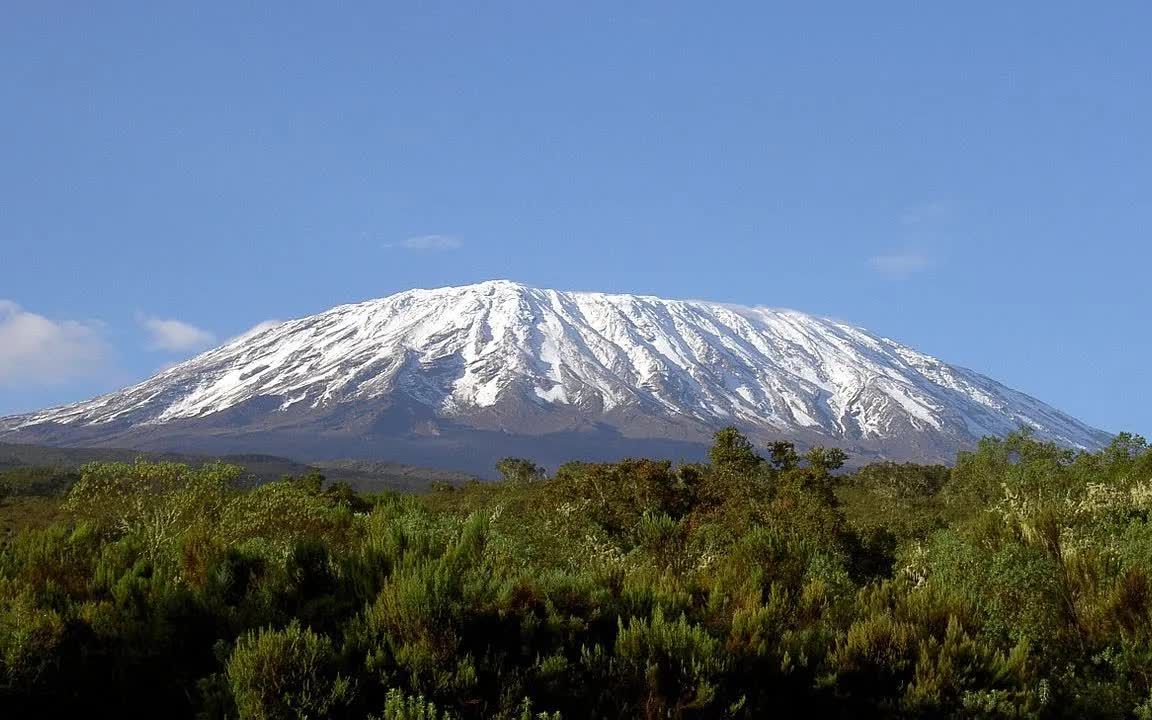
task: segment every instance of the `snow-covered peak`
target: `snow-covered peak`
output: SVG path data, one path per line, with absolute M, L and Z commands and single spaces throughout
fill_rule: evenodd
M 1078 447 L 1096 447 L 1107 436 L 1044 404 L 984 377 L 850 325 L 794 311 L 634 295 L 537 289 L 503 279 L 463 286 L 412 290 L 263 328 L 178 365 L 134 387 L 82 403 L 0 421 L 0 433 L 50 423 L 84 428 L 110 424 L 153 427 L 221 417 L 220 413 L 259 404 L 259 423 L 278 416 L 315 420 L 409 402 L 426 408 L 431 415 L 465 425 L 479 421 L 512 432 L 533 434 L 523 419 L 549 415 L 610 425 L 630 434 L 680 428 L 679 437 L 703 436 L 710 429 L 731 423 L 764 436 L 803 432 L 844 442 L 883 440 L 909 434 L 938 434 L 958 446 L 986 434 L 1003 434 L 1026 424 L 1043 437 Z M 251 411 L 237 422 L 254 422 Z

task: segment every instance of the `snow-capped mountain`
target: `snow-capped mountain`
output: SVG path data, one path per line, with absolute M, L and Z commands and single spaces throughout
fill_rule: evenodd
M 802 442 L 836 444 L 865 454 L 899 458 L 944 459 L 984 435 L 1001 435 L 1025 425 L 1042 437 L 1077 447 L 1098 447 L 1108 435 L 972 371 L 950 365 L 895 342 L 842 323 L 794 311 L 638 296 L 536 289 L 504 280 L 459 287 L 408 291 L 256 330 L 125 390 L 64 407 L 0 420 L 0 438 L 69 443 L 287 452 L 299 456 L 374 455 L 397 460 L 475 466 L 509 450 L 564 459 L 656 450 L 694 456 L 715 428 L 736 424 L 758 440 L 786 437 Z

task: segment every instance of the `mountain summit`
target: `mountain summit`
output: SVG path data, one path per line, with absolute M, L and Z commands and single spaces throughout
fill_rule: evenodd
M 834 444 L 868 457 L 945 460 L 980 437 L 1031 426 L 1039 437 L 1076 447 L 1097 448 L 1109 435 L 988 378 L 849 325 L 795 311 L 631 295 L 536 289 L 507 281 L 405 292 L 258 329 L 126 389 L 77 404 L 0 420 L 0 439 L 221 452 L 280 452 L 303 458 L 364 456 L 479 470 L 501 455 L 521 454 L 547 461 L 641 453 L 696 457 L 715 429 L 734 424 L 758 440 L 789 438 L 802 444 Z

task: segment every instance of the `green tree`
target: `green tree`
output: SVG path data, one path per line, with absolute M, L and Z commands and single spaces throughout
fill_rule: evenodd
M 737 428 L 729 426 L 717 431 L 713 437 L 713 443 L 709 451 L 709 458 L 713 468 L 721 472 L 740 474 L 748 474 L 756 471 L 764 460 L 755 451 L 754 446 Z
M 545 475 L 545 470 L 530 460 L 522 458 L 508 457 L 496 462 L 496 468 L 506 482 L 513 483 L 528 483 L 543 479 Z
M 782 472 L 792 470 L 798 465 L 799 457 L 794 444 L 787 441 L 774 441 L 768 445 L 769 453 L 769 461 L 772 468 L 778 472 Z
M 847 454 L 839 448 L 827 448 L 818 446 L 810 449 L 805 456 L 809 468 L 821 475 L 827 475 L 843 467 L 848 458 Z

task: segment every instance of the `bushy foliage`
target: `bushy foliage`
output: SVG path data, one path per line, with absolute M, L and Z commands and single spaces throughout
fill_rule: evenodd
M 354 694 L 352 684 L 335 670 L 335 654 L 331 640 L 292 621 L 284 630 L 262 629 L 241 637 L 227 662 L 226 674 L 239 717 L 245 720 L 275 720 L 291 718 L 317 718 L 332 717 L 349 704 Z
M 413 496 L 362 497 L 315 474 L 240 490 L 237 468 L 163 463 L 96 464 L 65 480 L 40 471 L 19 476 L 20 492 L 60 504 L 58 521 L 21 530 L 0 542 L 0 709 L 7 717 L 100 714 L 191 717 L 557 720 L 561 717 L 746 718 L 808 714 L 818 717 L 1152 717 L 1152 451 L 1139 436 L 1121 435 L 1101 453 L 1075 452 L 1038 441 L 1027 433 L 985 440 L 949 467 L 881 463 L 845 472 L 843 452 L 819 447 L 802 452 L 783 440 L 758 449 L 732 428 L 720 432 L 708 465 L 644 460 L 566 464 L 550 476 L 529 460 L 509 459 L 500 465 L 506 480 Z

